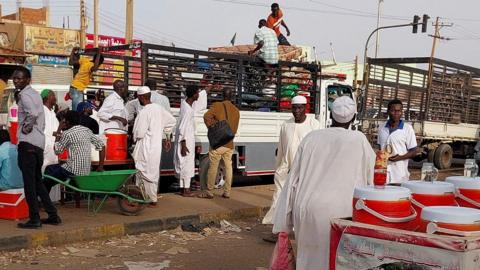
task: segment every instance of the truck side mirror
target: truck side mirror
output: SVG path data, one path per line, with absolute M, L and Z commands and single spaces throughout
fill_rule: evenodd
M 329 118 L 330 119 L 327 119 L 326 123 L 328 128 L 329 127 L 333 124 L 331 123 L 333 123 L 331 118 Z

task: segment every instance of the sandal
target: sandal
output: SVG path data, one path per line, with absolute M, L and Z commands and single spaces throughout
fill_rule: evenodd
M 194 193 L 189 190 L 191 189 L 183 189 L 183 191 L 181 193 L 182 196 L 185 197 L 194 197 L 195 195 Z
M 201 193 L 196 197 L 208 199 L 213 199 L 214 197 L 214 195 L 210 193 L 206 192 L 203 192 Z

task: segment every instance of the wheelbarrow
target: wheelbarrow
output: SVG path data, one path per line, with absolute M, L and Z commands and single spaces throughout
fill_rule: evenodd
M 65 181 L 63 181 L 48 175 L 44 175 L 44 178 L 48 178 L 77 192 L 87 194 L 88 204 L 88 212 L 93 215 L 96 215 L 110 196 L 117 196 L 117 204 L 122 214 L 129 215 L 136 215 L 142 211 L 150 201 L 145 199 L 143 189 L 134 184 L 134 180 L 137 170 L 113 170 L 115 171 L 93 172 L 85 176 L 73 176 Z M 99 196 L 101 197 L 98 203 L 94 200 Z

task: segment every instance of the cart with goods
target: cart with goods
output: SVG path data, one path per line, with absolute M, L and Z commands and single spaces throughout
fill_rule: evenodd
M 96 172 L 92 172 L 88 175 L 84 176 L 74 176 L 64 181 L 48 175 L 44 175 L 45 178 L 50 179 L 76 192 L 86 194 L 88 203 L 88 211 L 93 215 L 99 212 L 108 198 L 113 196 L 117 198 L 117 204 L 122 214 L 129 215 L 135 215 L 142 211 L 149 202 L 145 197 L 142 188 L 137 186 L 134 181 L 136 173 L 136 170 L 113 170 L 115 171 Z M 100 202 L 96 202 L 97 198 L 99 198 Z

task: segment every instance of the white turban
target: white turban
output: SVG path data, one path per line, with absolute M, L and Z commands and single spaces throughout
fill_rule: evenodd
M 306 97 L 298 95 L 298 96 L 293 97 L 291 101 L 292 106 L 293 105 L 298 104 L 307 104 L 307 100 Z
M 137 90 L 137 95 L 143 95 L 151 92 L 150 88 L 147 86 L 140 86 Z
M 351 98 L 347 96 L 343 96 L 336 98 L 335 101 L 334 100 L 331 111 L 332 112 L 332 116 L 335 121 L 339 123 L 347 123 L 352 120 L 354 116 L 356 113 L 356 105 L 352 98 Z

